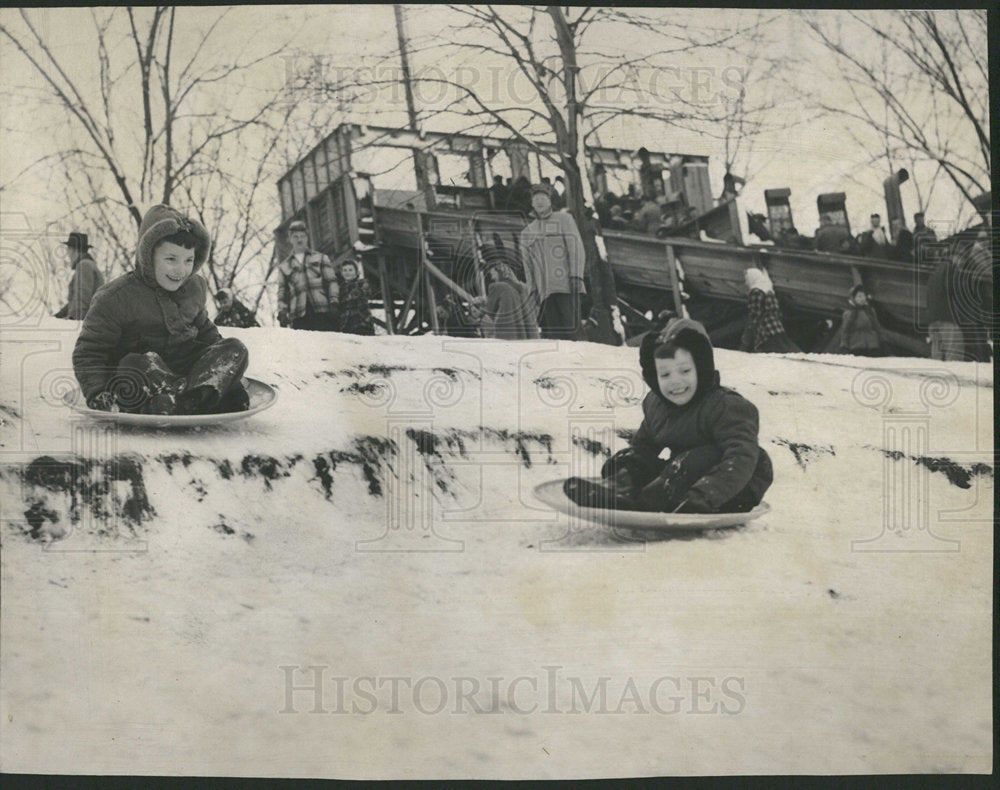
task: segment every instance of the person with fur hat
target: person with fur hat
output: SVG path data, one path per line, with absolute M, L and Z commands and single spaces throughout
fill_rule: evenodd
M 72 320 L 83 320 L 98 289 L 104 285 L 104 279 L 90 253 L 91 246 L 88 242 L 87 234 L 79 232 L 71 232 L 67 241 L 63 243 L 67 248 L 73 274 L 69 284 L 67 303 L 56 313 L 54 317 Z
M 531 187 L 531 200 L 535 218 L 522 231 L 519 238 L 520 259 L 523 263 L 527 287 L 532 295 L 538 323 L 544 338 L 577 340 L 582 338 L 580 296 L 585 293 L 584 278 L 586 257 L 583 241 L 573 216 L 565 212 L 553 212 L 550 191 L 546 185 L 539 184 Z
M 745 270 L 745 279 L 748 289 L 748 319 L 741 337 L 740 350 L 758 353 L 785 353 L 801 351 L 787 336 L 782 320 L 780 309 L 773 285 L 766 271 L 752 267 Z
M 337 331 L 339 322 L 339 288 L 336 269 L 327 255 L 309 248 L 308 228 L 305 222 L 297 219 L 288 226 L 288 236 L 293 251 L 278 265 L 278 320 L 280 325 L 297 329 L 319 331 Z
M 74 370 L 89 408 L 156 414 L 205 414 L 247 410 L 250 399 L 240 380 L 248 364 L 248 349 L 236 338 L 223 339 L 206 312 L 207 282 L 197 273 L 208 257 L 211 245 L 209 233 L 201 224 L 166 205 L 157 205 L 148 210 L 141 222 L 135 268 L 99 289 L 81 328 L 72 356 Z
M 774 478 L 770 458 L 758 443 L 759 416 L 755 406 L 732 389 L 721 386 L 719 373 L 715 369 L 712 345 L 702 324 L 690 319 L 673 318 L 660 333 L 650 332 L 642 341 L 639 356 L 643 377 L 651 389 L 642 402 L 643 420 L 627 448 L 614 455 L 603 465 L 601 482 L 569 477 L 563 488 L 568 497 L 582 506 L 655 512 L 706 513 L 748 512 L 759 504 Z M 658 458 L 664 448 L 671 450 L 668 462 Z
M 340 331 L 352 334 L 370 336 L 375 334 L 374 323 L 369 304 L 370 288 L 368 281 L 359 277 L 359 263 L 352 257 L 348 257 L 340 263 L 338 275 L 340 279 Z
M 869 301 L 863 285 L 858 284 L 851 289 L 848 301 L 849 307 L 844 311 L 841 327 L 840 349 L 842 353 L 874 357 L 883 356 L 884 350 L 881 328 L 877 317 Z

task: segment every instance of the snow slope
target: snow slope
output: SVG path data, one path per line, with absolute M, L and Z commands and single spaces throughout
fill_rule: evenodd
M 535 484 L 574 473 L 589 474 L 637 428 L 644 391 L 634 348 L 420 338 L 361 338 L 277 329 L 231 330 L 251 348 L 250 374 L 279 388 L 278 405 L 254 418 L 207 430 L 110 432 L 73 418 L 59 398 L 70 382 L 71 324 L 47 319 L 29 331 L 5 333 L 0 407 L 2 559 L 1 767 L 5 771 L 342 777 L 585 777 L 711 773 L 989 772 L 991 765 L 992 374 L 988 365 L 716 352 L 724 382 L 752 400 L 761 412 L 761 442 L 775 461 L 770 514 L 744 528 L 649 542 L 547 511 L 530 494 Z

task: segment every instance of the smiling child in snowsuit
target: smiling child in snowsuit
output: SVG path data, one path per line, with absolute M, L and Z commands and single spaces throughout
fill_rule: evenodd
M 758 444 L 758 411 L 754 405 L 732 390 L 721 386 L 710 341 L 702 325 L 692 320 L 673 318 L 661 332 L 647 334 L 640 347 L 640 366 L 650 390 L 642 404 L 644 418 L 629 447 L 613 456 L 601 469 L 604 481 L 597 483 L 580 478 L 570 478 L 564 485 L 564 492 L 578 504 L 591 507 L 660 512 L 703 513 L 748 512 L 758 505 L 774 478 L 770 458 Z M 658 457 L 663 448 L 670 448 L 670 461 Z
M 362 335 L 374 335 L 374 322 L 369 308 L 370 289 L 368 280 L 359 278 L 359 264 L 351 257 L 341 263 L 338 271 L 340 308 L 339 328 L 340 332 Z
M 135 269 L 106 284 L 96 293 L 73 351 L 73 367 L 89 408 L 151 414 L 205 414 L 247 410 L 249 397 L 240 380 L 248 365 L 248 349 L 236 338 L 223 339 L 206 312 L 207 284 L 197 272 L 208 257 L 211 242 L 206 228 L 166 205 L 156 205 L 146 213 L 140 227 Z
M 844 312 L 842 321 L 840 350 L 848 354 L 873 357 L 882 356 L 884 352 L 882 334 L 880 324 L 863 286 L 859 284 L 852 288 L 848 301 L 849 307 Z

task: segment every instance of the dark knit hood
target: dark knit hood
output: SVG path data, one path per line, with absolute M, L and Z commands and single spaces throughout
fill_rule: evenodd
M 211 244 L 209 233 L 201 223 L 184 215 L 168 206 L 163 204 L 154 206 L 148 210 L 143 218 L 139 231 L 139 242 L 137 251 L 136 270 L 140 278 L 148 285 L 156 288 L 156 283 L 152 258 L 154 248 L 159 241 L 182 230 L 190 231 L 196 238 L 194 265 L 192 275 L 198 271 L 207 259 Z
M 681 318 L 672 318 L 662 330 L 650 332 L 644 337 L 640 347 L 640 365 L 644 379 L 652 391 L 670 406 L 674 406 L 660 392 L 656 373 L 654 353 L 657 347 L 672 342 L 691 353 L 696 369 L 698 381 L 696 393 L 689 404 L 699 401 L 706 393 L 720 385 L 720 377 L 714 366 L 714 354 L 710 339 L 703 325 L 691 319 Z

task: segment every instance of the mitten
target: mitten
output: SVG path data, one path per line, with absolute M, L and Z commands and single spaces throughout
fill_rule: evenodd
M 610 458 L 604 465 L 601 472 L 602 477 L 613 477 L 622 469 L 627 469 L 634 484 L 641 487 L 657 477 L 662 471 L 666 463 L 664 460 L 637 452 L 634 448 L 629 447 L 620 451 Z
M 118 409 L 115 397 L 111 392 L 105 391 L 101 391 L 87 400 L 87 406 L 91 409 L 105 411 L 115 411 Z

